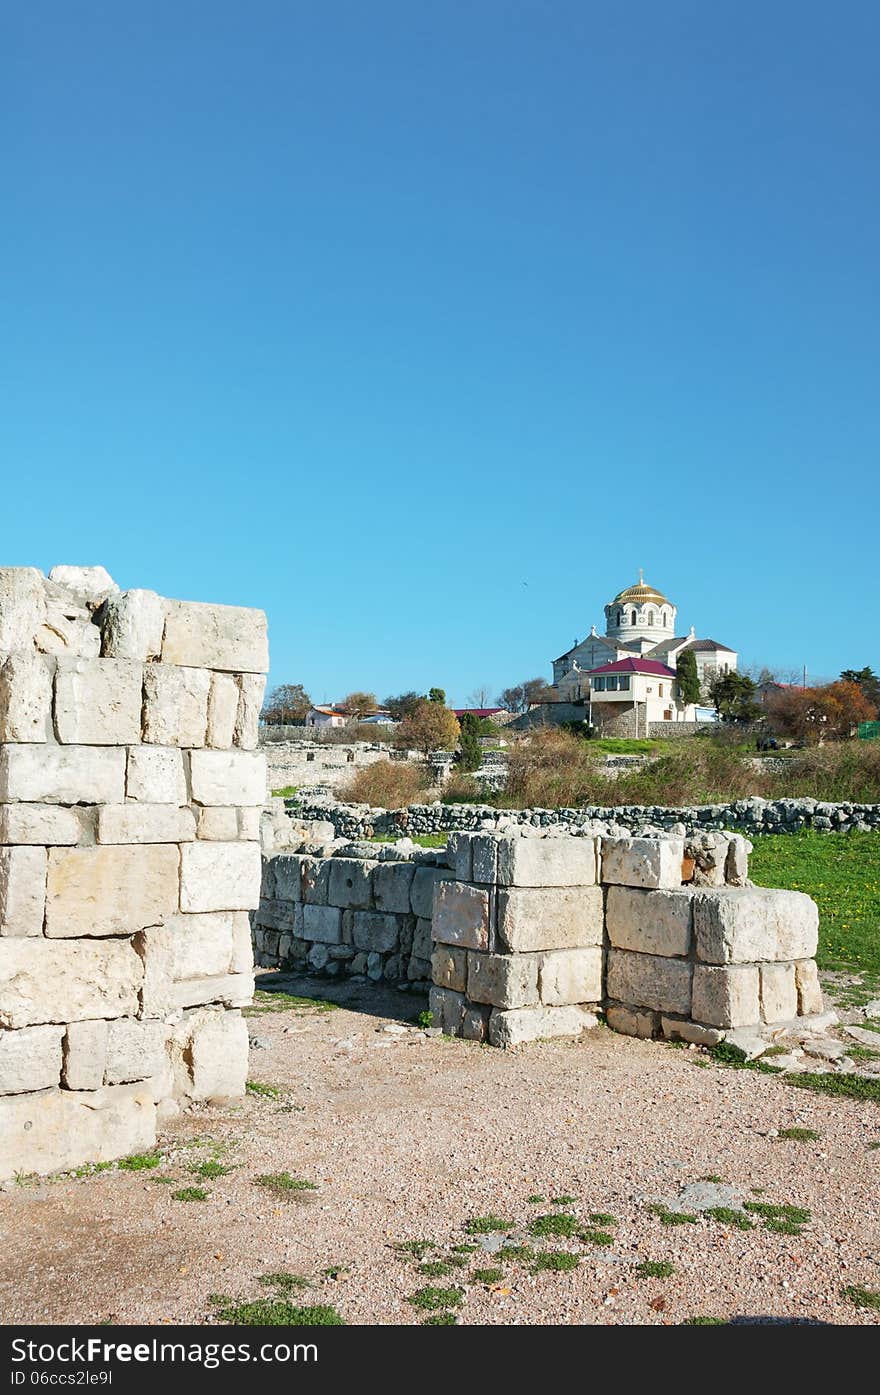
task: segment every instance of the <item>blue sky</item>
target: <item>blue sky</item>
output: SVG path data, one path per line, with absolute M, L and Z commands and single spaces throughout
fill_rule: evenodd
M 7 564 L 104 563 L 120 583 L 183 597 L 263 606 L 269 614 L 273 681 L 302 681 L 319 701 L 362 687 L 380 695 L 439 683 L 455 702 L 544 671 L 641 567 L 679 606 L 679 625 L 722 640 L 750 661 L 834 676 L 842 666 L 880 665 L 876 620 L 880 193 L 878 179 L 877 4 L 733 0 L 553 0 L 364 0 L 33 4 L 6 10 L 0 90 L 4 204 L 0 243 L 5 278 L 2 419 L 3 559 Z

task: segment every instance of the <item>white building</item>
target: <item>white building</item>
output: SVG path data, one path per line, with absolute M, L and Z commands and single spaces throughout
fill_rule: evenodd
M 347 720 L 346 715 L 329 706 L 315 706 L 310 709 L 305 720 L 305 726 L 310 727 L 326 728 L 331 727 L 341 727 L 345 725 Z

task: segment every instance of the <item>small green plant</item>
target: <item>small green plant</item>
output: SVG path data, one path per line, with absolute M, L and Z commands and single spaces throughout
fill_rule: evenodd
M 246 1081 L 246 1092 L 254 1096 L 275 1099 L 279 1098 L 281 1094 L 280 1088 L 263 1082 L 253 1081 Z
M 280 1299 L 262 1299 L 252 1302 L 235 1304 L 227 1300 L 218 1306 L 216 1316 L 219 1321 L 239 1325 L 296 1327 L 301 1326 L 333 1326 L 344 1325 L 344 1321 L 335 1308 L 328 1305 L 319 1305 L 300 1307 Z
M 264 1174 L 254 1178 L 255 1184 L 278 1194 L 313 1191 L 317 1190 L 316 1184 L 308 1180 L 294 1177 L 286 1171 L 273 1174 Z
M 212 1179 L 227 1175 L 234 1170 L 231 1166 L 224 1165 L 213 1159 L 211 1160 L 204 1160 L 189 1167 L 189 1171 L 204 1178 Z
M 446 1325 L 457 1325 L 458 1320 L 454 1313 L 446 1311 L 433 1314 L 423 1320 L 421 1325 L 439 1326 Z
M 87 1177 L 108 1170 L 113 1166 L 113 1162 L 98 1162 L 84 1165 L 72 1170 L 69 1175 L 75 1178 Z
M 348 1273 L 347 1267 L 343 1265 L 331 1265 L 325 1267 L 321 1272 L 321 1276 L 326 1279 L 336 1280 Z
M 418 1026 L 425 1028 L 429 1028 L 433 1025 L 434 1019 L 434 1014 L 429 1010 L 424 1010 L 418 1014 L 416 1021 Z
M 566 1207 L 575 1204 L 577 1200 L 576 1196 L 562 1195 L 560 1196 L 550 1198 L 550 1204 Z
M 880 1103 L 880 1079 L 856 1074 L 818 1074 L 809 1072 L 785 1076 L 785 1084 L 795 1088 L 808 1089 L 821 1093 L 860 1100 L 868 1100 Z
M 577 1236 L 581 1229 L 581 1224 L 574 1216 L 564 1213 L 542 1215 L 534 1218 L 530 1223 L 528 1228 L 531 1234 L 537 1237 L 558 1237 L 571 1238 Z
M 504 1261 L 524 1261 L 530 1259 L 534 1253 L 531 1246 L 525 1245 L 508 1245 L 500 1248 L 497 1252 L 497 1259 Z
M 412 1255 L 415 1259 L 420 1259 L 427 1253 L 436 1248 L 433 1242 L 422 1240 L 414 1239 L 395 1243 L 392 1248 L 399 1253 Z M 476 1249 L 477 1247 L 469 1247 Z
M 697 1224 L 698 1218 L 695 1214 L 686 1212 L 672 1211 L 661 1203 L 655 1203 L 650 1205 L 648 1209 L 661 1220 L 661 1224 L 671 1227 L 687 1224 Z
M 703 1176 L 699 1179 L 701 1182 L 705 1182 L 719 1184 L 723 1184 L 724 1179 L 719 1174 L 710 1174 Z
M 880 1310 L 880 1291 L 852 1285 L 841 1288 L 841 1296 L 858 1306 L 867 1309 Z
M 577 1267 L 580 1262 L 580 1256 L 569 1252 L 548 1250 L 540 1253 L 535 1256 L 533 1267 L 534 1272 L 544 1271 L 559 1272 L 569 1271 Z
M 488 1267 L 475 1269 L 472 1274 L 474 1281 L 485 1284 L 489 1284 L 496 1283 L 503 1279 L 504 1275 L 503 1269 L 499 1267 Z
M 252 1004 L 243 1009 L 243 1016 L 249 1017 L 290 1010 L 294 1010 L 301 1014 L 305 1010 L 315 1013 L 327 1013 L 337 1009 L 338 1005 L 330 1001 L 291 994 L 281 991 L 268 991 L 264 989 L 257 989 L 254 994 Z
M 418 1267 L 418 1272 L 427 1277 L 443 1277 L 449 1274 L 455 1266 L 449 1261 L 441 1261 L 430 1261 L 421 1263 Z M 458 1268 L 465 1262 L 461 1257 L 456 1257 Z
M 616 1224 L 616 1218 L 612 1215 L 608 1213 L 598 1212 L 590 1212 L 589 1219 L 591 1223 L 597 1226 L 605 1228 Z
M 697 1315 L 684 1319 L 682 1325 L 693 1326 L 702 1326 L 725 1325 L 725 1319 L 707 1315 Z
M 467 1255 L 478 1251 L 482 1247 L 468 1243 L 460 1243 L 452 1246 L 452 1253 L 459 1255 Z
M 613 1242 L 613 1237 L 611 1233 L 602 1229 L 586 1227 L 579 1232 L 579 1237 L 583 1242 L 592 1244 L 601 1247 L 609 1247 Z
M 743 1212 L 737 1209 L 729 1207 L 715 1207 L 707 1209 L 702 1213 L 722 1224 L 730 1226 L 742 1231 L 750 1230 L 754 1228 L 753 1224 Z
M 635 1266 L 634 1272 L 641 1277 L 648 1278 L 669 1278 L 675 1271 L 675 1266 L 669 1261 L 646 1260 Z
M 139 1154 L 135 1154 L 120 1160 L 118 1164 L 120 1170 L 132 1172 L 155 1169 L 162 1163 L 162 1155 L 156 1151 L 152 1151 Z
M 485 1216 L 473 1218 L 466 1221 L 464 1225 L 465 1231 L 470 1234 L 487 1234 L 495 1232 L 502 1232 L 510 1229 L 510 1222 L 491 1214 Z
M 302 1276 L 282 1271 L 267 1274 L 260 1276 L 258 1282 L 265 1287 L 273 1288 L 279 1295 L 289 1293 L 311 1287 L 310 1280 Z
M 777 1141 L 790 1141 L 805 1142 L 820 1140 L 821 1134 L 811 1128 L 803 1127 L 790 1127 L 779 1131 L 777 1135 Z
M 545 1202 L 546 1198 L 541 1195 L 533 1194 L 526 1199 L 528 1204 L 541 1204 Z
M 208 1200 L 209 1194 L 204 1188 L 196 1186 L 180 1188 L 172 1193 L 172 1199 L 184 1202 L 202 1202 Z
M 748 1201 L 743 1204 L 746 1210 L 761 1217 L 765 1228 L 777 1233 L 796 1236 L 801 1235 L 803 1225 L 810 1221 L 811 1215 L 809 1210 L 792 1205 Z
M 409 1295 L 406 1301 L 416 1308 L 427 1311 L 438 1309 L 449 1309 L 458 1306 L 464 1297 L 464 1290 L 458 1287 L 443 1288 L 439 1287 L 426 1286 Z

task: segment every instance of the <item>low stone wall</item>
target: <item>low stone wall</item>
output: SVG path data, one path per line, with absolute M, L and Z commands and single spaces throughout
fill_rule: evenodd
M 272 743 L 263 747 L 266 759 L 268 791 L 293 787 L 320 785 L 334 791 L 347 785 L 357 772 L 378 761 L 393 759 L 406 760 L 406 753 L 395 752 L 387 746 L 363 743 L 333 744 L 304 740 Z
M 259 823 L 265 788 L 265 759 L 255 748 L 268 659 L 265 615 L 255 610 L 164 600 L 149 590 L 119 591 L 103 568 L 59 568 L 45 576 L 31 568 L 0 568 L 0 1178 L 112 1159 L 154 1145 L 158 1120 L 183 1102 L 243 1095 L 249 1038 L 239 1009 L 252 998 L 253 974 L 248 910 L 258 903 L 260 871 Z
M 582 808 L 532 809 L 502 809 L 488 805 L 434 803 L 390 810 L 309 797 L 287 802 L 299 818 L 329 820 L 339 836 L 355 839 L 394 834 L 400 837 L 478 829 L 487 826 L 500 829 L 514 826 L 588 828 L 598 822 L 638 833 L 649 828 L 683 831 L 735 829 L 750 834 L 791 833 L 810 828 L 821 830 L 880 829 L 880 805 L 849 802 L 827 802 L 805 798 L 770 801 L 757 797 L 720 804 L 687 807 L 667 806 L 586 806 Z

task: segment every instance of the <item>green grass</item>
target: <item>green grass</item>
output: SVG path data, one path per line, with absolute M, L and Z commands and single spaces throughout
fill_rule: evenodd
M 208 1200 L 209 1194 L 203 1187 L 191 1186 L 178 1189 L 172 1193 L 172 1199 L 183 1202 L 202 1202 Z
M 531 1221 L 528 1227 L 531 1234 L 537 1237 L 553 1237 L 572 1238 L 578 1236 L 582 1228 L 581 1224 L 576 1217 L 563 1213 L 540 1215 Z
M 543 1204 L 547 1199 L 543 1196 L 535 1194 L 526 1198 L 528 1204 Z
M 425 1254 L 436 1248 L 435 1244 L 429 1241 L 414 1239 L 395 1243 L 392 1248 L 399 1253 L 408 1254 L 417 1259 L 421 1259 Z M 476 1249 L 479 1247 L 473 1246 L 468 1249 Z
M 880 1291 L 852 1285 L 841 1288 L 841 1296 L 847 1299 L 859 1307 L 880 1310 Z
M 801 890 L 816 900 L 820 911 L 820 937 L 817 958 L 820 968 L 880 974 L 880 832 L 826 833 L 811 830 L 792 835 L 767 835 L 755 837 L 749 875 L 759 885 Z
M 107 1170 L 114 1166 L 112 1162 L 98 1162 L 84 1165 L 72 1170 L 69 1175 L 75 1178 L 81 1178 L 94 1175 Z
M 345 1325 L 343 1319 L 334 1307 L 327 1305 L 319 1305 L 300 1307 L 280 1299 L 262 1299 L 257 1301 L 235 1304 L 226 1300 L 217 1309 L 216 1316 L 219 1321 L 237 1325 L 294 1327 L 299 1326 L 332 1326 Z
M 456 1265 L 449 1261 L 432 1261 L 421 1263 L 418 1267 L 418 1272 L 427 1277 L 443 1277 L 451 1273 L 454 1267 L 458 1267 L 465 1262 L 461 1257 L 456 1257 Z
M 550 1204 L 563 1207 L 572 1205 L 576 1203 L 577 1199 L 576 1197 L 567 1195 L 562 1195 L 560 1196 L 550 1198 Z
M 376 835 L 365 841 L 381 844 L 395 843 L 403 836 L 408 836 L 415 845 L 428 849 L 446 848 L 449 833 L 436 833 L 434 834 L 410 834 L 406 835 L 394 834 Z
M 612 1215 L 608 1213 L 598 1212 L 590 1212 L 589 1219 L 592 1224 L 604 1228 L 616 1224 L 616 1218 Z
M 286 1171 L 273 1174 L 264 1174 L 254 1178 L 254 1183 L 277 1194 L 282 1194 L 318 1190 L 316 1184 L 308 1180 L 294 1177 Z
M 253 1081 L 246 1081 L 246 1092 L 254 1096 L 275 1099 L 279 1098 L 281 1094 L 280 1088 L 263 1082 Z
M 212 1179 L 227 1175 L 234 1170 L 232 1166 L 224 1165 L 217 1161 L 213 1160 L 204 1160 L 191 1166 L 187 1169 L 194 1174 L 208 1179 Z
M 820 1133 L 810 1128 L 804 1127 L 790 1127 L 779 1131 L 777 1135 L 777 1141 L 786 1141 L 807 1142 L 819 1140 L 822 1137 Z
M 635 1266 L 634 1273 L 641 1277 L 650 1278 L 668 1278 L 675 1272 L 675 1266 L 669 1261 L 646 1260 Z
M 766 1229 L 776 1233 L 795 1236 L 803 1235 L 802 1226 L 811 1220 L 810 1210 L 789 1204 L 779 1204 L 748 1201 L 744 1203 L 745 1209 L 754 1214 L 760 1216 Z
M 466 1221 L 464 1225 L 465 1231 L 470 1234 L 487 1234 L 495 1232 L 502 1232 L 510 1229 L 510 1222 L 491 1214 L 485 1216 L 472 1218 Z
M 563 1272 L 576 1268 L 580 1262 L 580 1256 L 564 1251 L 545 1251 L 535 1256 L 533 1267 L 534 1272 L 544 1271 Z
M 434 1014 L 429 1010 L 423 1010 L 418 1015 L 416 1019 L 416 1024 L 420 1027 L 425 1028 L 429 1028 L 433 1025 L 434 1019 Z
M 508 1245 L 500 1248 L 497 1252 L 497 1259 L 504 1261 L 525 1261 L 531 1258 L 534 1253 L 531 1246 L 525 1245 Z
M 338 1005 L 330 1001 L 291 994 L 281 991 L 274 991 L 257 988 L 254 993 L 252 1004 L 243 1010 L 243 1016 L 259 1016 L 268 1013 L 290 1010 L 301 1011 L 307 1009 L 324 1014 L 338 1009 Z
M 694 1326 L 705 1326 L 726 1325 L 725 1319 L 720 1318 L 707 1315 L 697 1315 L 684 1319 L 681 1325 Z
M 417 1290 L 407 1297 L 406 1301 L 416 1308 L 426 1311 L 437 1309 L 448 1309 L 453 1308 L 460 1304 L 464 1296 L 464 1290 L 458 1287 L 443 1288 L 439 1287 L 426 1286 Z
M 472 1277 L 475 1282 L 487 1284 L 497 1283 L 503 1279 L 504 1275 L 503 1269 L 499 1267 L 476 1268 L 472 1273 Z
M 311 1287 L 310 1280 L 303 1276 L 282 1271 L 267 1274 L 260 1276 L 258 1282 L 265 1287 L 273 1288 L 279 1294 L 289 1293 Z
M 297 786 L 289 785 L 282 788 L 272 790 L 271 792 L 273 797 L 280 797 L 291 798 L 296 795 L 298 788 Z
M 601 1229 L 589 1228 L 582 1229 L 579 1233 L 579 1238 L 583 1241 L 597 1246 L 604 1247 L 610 1246 L 613 1242 L 613 1237 L 610 1232 Z
M 440 1326 L 443 1325 L 457 1325 L 457 1318 L 454 1313 L 446 1311 L 433 1314 L 423 1320 L 422 1325 Z
M 807 1072 L 785 1076 L 785 1084 L 795 1088 L 812 1090 L 816 1092 L 859 1100 L 866 1100 L 880 1103 L 880 1078 L 854 1074 L 848 1075 L 838 1075 Z
M 464 1255 L 477 1252 L 481 1247 L 477 1245 L 466 1243 L 451 1246 L 453 1254 Z M 432 1248 L 428 1244 L 427 1248 Z M 415 1242 L 419 1244 L 424 1242 Z
M 156 1151 L 143 1153 L 132 1155 L 119 1161 L 118 1166 L 123 1171 L 135 1172 L 154 1169 L 162 1163 L 162 1155 Z
M 742 1231 L 750 1230 L 754 1228 L 753 1222 L 738 1209 L 727 1207 L 714 1207 L 706 1210 L 702 1213 L 722 1224 L 730 1226 Z
M 655 1203 L 650 1205 L 648 1209 L 659 1218 L 662 1224 L 669 1227 L 674 1227 L 686 1224 L 697 1224 L 698 1218 L 695 1214 L 684 1212 L 671 1211 L 661 1203 Z

